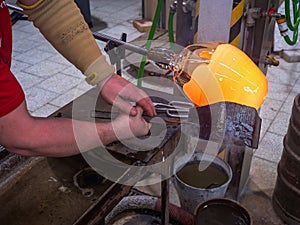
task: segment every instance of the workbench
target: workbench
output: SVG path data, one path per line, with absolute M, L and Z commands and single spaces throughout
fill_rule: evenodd
M 124 185 L 113 182 L 98 175 L 89 170 L 89 166 L 82 155 L 62 158 L 49 158 L 39 157 L 29 158 L 11 177 L 1 184 L 0 193 L 0 198 L 1 204 L 6 207 L 1 208 L 0 220 L 7 225 L 11 224 L 15 225 L 24 223 L 33 225 L 48 224 L 75 224 L 77 225 L 98 224 L 102 223 L 105 217 L 116 205 L 122 198 L 130 193 L 132 186 Z M 174 121 L 167 124 L 167 135 L 160 145 L 150 151 L 144 152 L 133 151 L 127 148 L 118 142 L 114 142 L 106 147 L 106 150 L 119 159 L 131 165 L 150 165 L 162 161 L 162 150 L 165 157 L 169 156 L 180 142 L 180 123 Z M 72 106 L 75 102 L 82 110 L 75 116 L 94 121 L 90 114 L 94 110 L 109 110 L 111 108 L 99 98 L 95 109 L 86 107 L 91 101 L 92 103 L 100 90 L 94 88 L 51 115 L 50 117 L 72 117 Z M 79 182 L 74 184 L 74 178 L 76 174 L 78 178 L 79 172 L 84 177 L 80 179 L 85 181 L 84 175 L 88 182 L 90 177 L 90 183 L 83 184 L 82 188 L 77 187 Z M 125 173 L 119 175 L 125 177 L 132 176 L 129 169 Z M 174 98 L 174 95 L 164 94 L 165 99 Z M 92 152 L 102 151 L 104 149 L 93 149 L 88 154 Z M 92 193 L 85 191 L 91 189 Z
M 83 154 L 71 157 L 61 158 L 46 158 L 42 157 L 28 158 L 20 167 L 15 169 L 10 177 L 0 184 L 0 202 L 6 206 L 1 209 L 0 220 L 7 225 L 23 225 L 25 220 L 30 225 L 51 224 L 74 224 L 78 225 L 97 224 L 102 224 L 107 214 L 126 196 L 131 192 L 135 182 L 150 174 L 149 172 L 161 173 L 163 178 L 171 175 L 170 163 L 160 167 L 160 171 L 152 171 L 137 173 L 129 167 L 119 173 L 120 179 L 129 180 L 132 185 L 125 185 L 121 182 L 113 182 L 95 172 L 99 164 L 104 165 L 107 171 L 113 168 L 103 157 L 102 152 L 106 151 L 117 159 L 129 165 L 142 167 L 162 162 L 166 158 L 175 159 L 171 155 L 175 153 L 176 157 L 193 147 L 191 137 L 197 140 L 212 140 L 217 136 L 221 137 L 222 147 L 226 149 L 226 160 L 232 168 L 233 178 L 226 194 L 227 198 L 238 199 L 247 181 L 251 160 L 246 161 L 245 156 L 252 152 L 251 147 L 257 147 L 261 122 L 255 109 L 232 103 L 219 103 L 212 105 L 194 109 L 200 124 L 188 120 L 191 127 L 184 127 L 180 120 L 167 118 L 164 114 L 157 115 L 165 119 L 167 131 L 165 136 L 159 145 L 148 151 L 139 151 L 131 149 L 119 142 L 112 143 L 102 148 L 93 149 Z M 107 118 L 95 118 L 98 112 L 105 111 L 109 116 L 111 107 L 100 98 L 98 88 L 93 88 L 53 114 L 49 117 L 65 117 L 96 122 L 107 121 Z M 154 101 L 163 101 L 182 100 L 182 97 L 150 89 L 144 89 Z M 227 116 L 213 124 L 211 118 L 213 113 Z M 223 126 L 224 133 L 212 132 L 219 125 Z M 89 155 L 97 159 L 91 168 Z M 191 128 L 191 134 L 185 133 Z M 168 198 L 161 202 L 167 202 Z

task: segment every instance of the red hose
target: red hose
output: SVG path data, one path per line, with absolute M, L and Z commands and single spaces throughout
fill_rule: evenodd
M 193 215 L 190 214 L 190 213 L 175 205 L 170 203 L 169 206 L 169 214 L 170 218 L 171 218 L 176 221 L 184 225 L 192 225 L 194 224 L 194 220 Z M 162 199 L 158 198 L 155 205 L 155 211 L 157 211 L 161 212 L 161 200 Z

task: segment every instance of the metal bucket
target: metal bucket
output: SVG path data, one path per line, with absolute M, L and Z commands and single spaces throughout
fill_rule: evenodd
M 300 159 L 300 93 L 295 98 L 289 125 L 287 133 L 284 138 L 283 144 L 284 146 L 282 156 L 278 165 L 277 172 L 278 174 L 272 200 L 274 210 L 282 220 L 290 225 L 300 225 Z
M 236 224 L 241 225 L 253 225 L 252 220 L 250 215 L 248 211 L 241 205 L 237 202 L 229 199 L 221 198 L 219 199 L 212 199 L 205 202 L 201 204 L 197 207 L 195 211 L 194 224 L 197 225 L 220 225 L 218 224 L 227 225 L 232 225 Z
M 196 207 L 201 203 L 209 199 L 214 198 L 220 198 L 224 197 L 227 189 L 232 178 L 232 172 L 231 168 L 228 163 L 219 158 L 219 157 L 201 153 L 197 153 L 192 156 L 186 156 L 182 157 L 174 163 L 174 176 L 173 182 L 178 195 L 181 207 L 189 213 L 193 214 Z

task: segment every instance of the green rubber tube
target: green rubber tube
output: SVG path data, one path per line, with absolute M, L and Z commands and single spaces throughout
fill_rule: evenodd
M 298 37 L 298 29 L 300 21 L 300 13 L 299 0 L 294 0 L 292 1 L 293 5 L 292 4 L 294 18 L 293 18 L 294 20 L 292 24 L 290 13 L 290 0 L 285 0 L 285 12 L 286 22 L 288 27 L 292 32 L 293 30 L 293 39 L 291 40 L 289 36 L 284 36 L 284 40 L 285 40 L 287 44 L 291 45 L 295 45 L 297 41 Z
M 170 9 L 168 20 L 168 31 L 169 41 L 170 43 L 174 43 L 174 38 L 173 27 L 173 23 L 175 12 L 171 10 Z
M 150 31 L 148 36 L 148 40 L 145 47 L 148 51 L 151 47 L 152 41 L 154 36 L 159 19 L 161 11 L 163 4 L 163 0 L 158 0 L 157 6 L 155 14 Z M 147 57 L 145 56 L 143 56 L 142 59 L 138 73 L 138 77 L 137 86 L 141 86 L 142 84 L 142 80 Z

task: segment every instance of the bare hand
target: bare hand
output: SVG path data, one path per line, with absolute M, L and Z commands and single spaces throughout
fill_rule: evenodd
M 137 108 L 136 106 L 137 113 L 135 116 L 131 116 L 127 114 L 122 114 L 117 117 L 112 123 L 113 123 L 113 128 L 118 140 L 129 138 L 147 135 L 150 129 L 150 124 L 145 121 L 142 116 L 143 112 L 142 108 L 138 106 Z
M 99 83 L 99 86 L 101 90 L 101 94 L 102 98 L 110 104 L 112 104 L 120 109 L 124 112 L 132 116 L 136 116 L 138 112 L 136 107 L 133 107 L 128 101 L 136 102 L 138 106 L 142 107 L 146 115 L 151 116 L 155 116 L 156 112 L 152 102 L 149 96 L 143 91 L 125 79 L 116 74 L 112 75 L 105 80 Z

